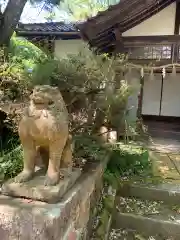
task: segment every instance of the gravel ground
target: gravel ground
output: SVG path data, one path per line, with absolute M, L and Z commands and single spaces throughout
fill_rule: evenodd
M 129 213 L 133 213 L 134 214 L 148 217 L 159 218 L 159 217 L 164 219 L 165 220 L 177 221 L 179 224 L 180 220 L 180 206 L 172 205 L 168 205 L 164 203 L 161 201 L 157 201 L 143 200 L 136 198 L 128 198 L 120 197 L 118 203 L 117 201 L 116 209 L 121 212 Z
M 128 213 L 155 218 L 162 217 L 165 219 L 173 221 L 178 221 L 179 223 L 180 215 L 180 206 L 172 205 L 168 205 L 164 203 L 161 201 L 155 201 L 143 200 L 136 198 L 128 198 L 120 197 L 118 202 L 117 203 L 116 207 L 117 211 Z M 163 238 L 165 237 L 159 235 L 153 236 L 148 236 L 144 233 L 140 233 L 134 230 L 126 229 L 112 229 L 109 236 L 109 240 L 174 240 L 174 238 Z
M 172 238 L 166 238 L 166 239 L 160 236 L 145 236 L 144 234 L 136 232 L 136 231 L 125 229 L 112 229 L 109 237 L 109 240 L 175 240 Z

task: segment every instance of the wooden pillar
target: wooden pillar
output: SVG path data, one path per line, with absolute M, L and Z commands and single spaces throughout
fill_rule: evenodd
M 138 105 L 137 114 L 137 118 L 140 119 L 142 114 L 142 108 L 143 100 L 143 96 L 144 82 L 144 77 L 141 77 L 140 80 L 140 91 L 138 97 Z
M 174 35 L 179 35 L 180 19 L 180 2 L 178 1 L 176 1 L 176 13 L 175 18 L 174 31 Z M 173 62 L 177 62 L 179 57 L 179 47 L 180 45 L 177 43 L 176 43 L 172 45 L 172 60 Z
M 123 53 L 124 48 L 122 35 L 119 29 L 118 28 L 118 27 L 114 29 L 115 39 L 116 37 L 115 50 L 115 54 L 122 53 Z

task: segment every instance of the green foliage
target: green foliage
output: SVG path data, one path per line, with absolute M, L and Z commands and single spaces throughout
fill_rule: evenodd
M 112 171 L 111 168 L 110 170 L 108 165 L 107 167 L 103 177 L 104 178 L 104 182 L 109 185 L 113 187 L 114 189 L 118 189 L 120 185 L 119 177 L 120 177 L 118 170 L 114 168 L 115 170 Z
M 139 176 L 149 172 L 151 165 L 149 161 L 149 155 L 147 150 L 139 146 L 134 143 L 130 143 L 129 145 L 121 143 L 118 143 L 113 145 L 109 145 L 109 150 L 110 158 L 106 170 L 104 174 L 104 185 L 106 188 L 118 189 L 121 183 L 121 179 L 125 178 L 126 180 L 130 178 L 135 176 Z M 100 214 L 98 214 L 99 223 L 94 232 L 95 238 L 93 239 L 104 239 L 105 234 L 107 230 L 107 223 L 112 213 L 114 207 L 114 203 L 116 191 L 114 195 L 112 193 L 108 195 L 103 193 L 102 202 L 100 210 Z
M 3 181 L 8 179 L 11 178 L 15 177 L 22 169 L 23 165 L 23 155 L 21 146 L 18 146 L 18 147 L 14 149 L 10 152 L 7 154 L 6 154 L 0 158 L 0 181 Z
M 11 39 L 9 51 L 11 53 L 9 59 L 9 64 L 11 64 L 12 68 L 12 70 L 10 70 L 16 74 L 20 73 L 21 75 L 21 80 L 25 80 L 30 82 L 27 83 L 31 85 L 31 77 L 33 70 L 37 64 L 43 63 L 48 57 L 45 53 L 36 46 L 27 40 L 23 38 L 18 37 L 14 37 Z
M 41 50 L 33 44 L 24 38 L 20 37 L 12 37 L 11 39 L 9 51 L 10 51 L 13 57 L 12 56 L 12 61 L 19 63 L 25 66 L 26 66 L 27 63 L 24 61 L 27 61 L 31 64 L 27 67 L 30 67 L 32 63 L 33 64 L 41 63 L 45 59 L 47 59 L 47 55 Z
M 97 141 L 97 138 L 93 136 L 86 133 L 81 133 L 74 136 L 74 142 L 75 144 L 74 153 L 77 158 L 82 158 L 95 161 L 103 160 L 106 158 L 108 151 L 108 149 Z
M 71 132 L 73 134 L 75 142 L 75 157 L 86 158 L 94 160 L 104 159 L 111 150 L 111 159 L 107 171 L 106 179 L 112 179 L 116 185 L 116 179 L 120 176 L 127 176 L 140 173 L 147 167 L 147 152 L 143 150 L 138 153 L 132 149 L 127 151 L 124 146 L 115 145 L 111 148 L 106 148 L 99 143 L 96 135 L 93 134 L 96 123 L 100 124 L 107 123 L 110 128 L 115 127 L 119 127 L 121 122 L 125 120 L 126 108 L 127 99 L 133 91 L 121 77 L 121 74 L 115 74 L 118 66 L 118 72 L 123 71 L 126 63 L 122 55 L 116 58 L 110 58 L 106 55 L 95 55 L 85 47 L 78 55 L 70 55 L 66 58 L 57 60 L 45 54 L 39 49 L 27 41 L 21 38 L 13 38 L 10 45 L 11 54 L 9 58 L 8 66 L 10 70 L 8 70 L 12 75 L 12 71 L 18 79 L 18 84 L 31 89 L 32 85 L 43 84 L 55 85 L 58 86 L 65 100 L 70 114 Z M 100 122 L 98 112 L 103 113 L 103 120 Z M 19 171 L 20 168 L 15 167 L 13 171 Z M 15 173 L 10 171 L 10 176 Z M 120 85 L 116 88 L 117 83 Z
M 116 67 L 117 67 L 126 65 L 122 55 L 116 59 L 110 58 L 106 55 L 95 55 L 85 47 L 78 54 L 70 55 L 66 58 L 59 60 L 55 60 L 51 56 L 44 53 L 37 47 L 25 39 L 13 37 L 11 40 L 10 49 L 11 54 L 8 54 L 8 61 L 4 61 L 0 70 L 1 78 L 12 80 L 6 89 L 1 89 L 3 92 L 3 98 L 14 100 L 21 97 L 21 101 L 25 97 L 27 97 L 33 86 L 39 84 L 46 84 L 58 86 L 63 95 L 65 101 L 71 116 L 71 126 L 73 130 L 82 124 L 83 124 L 83 128 L 91 128 L 91 131 L 97 127 L 97 123 L 101 124 L 105 121 L 112 126 L 115 127 L 123 120 L 126 112 L 125 110 L 128 97 L 131 94 L 132 90 L 128 84 L 116 75 Z M 114 89 L 116 82 L 120 82 L 120 89 Z M 103 117 L 101 122 L 96 120 L 99 118 L 99 112 Z
M 0 157 L 4 156 L 3 155 L 8 153 L 9 152 L 14 150 L 14 148 L 16 148 L 20 143 L 18 136 L 9 129 L 11 128 L 7 129 L 11 131 L 7 132 L 6 132 L 2 135 L 4 136 L 0 136 Z
M 100 11 L 106 10 L 109 6 L 118 2 L 117 0 L 102 0 L 104 1 L 98 0 L 76 0 L 72 1 L 68 0 L 63 0 L 60 5 L 60 9 L 62 9 L 68 13 L 69 17 L 73 20 L 83 20 L 88 18 L 94 16 Z
M 47 60 L 47 55 L 41 50 L 33 44 L 27 40 L 23 38 L 19 37 L 12 37 L 10 43 L 10 45 L 8 51 L 8 55 L 6 55 L 7 59 L 2 59 L 2 56 L 1 59 L 1 65 L 4 64 L 1 67 L 2 70 L 7 69 L 7 65 L 9 67 L 8 70 L 10 70 L 9 72 L 19 75 L 19 73 L 30 72 L 29 70 L 33 69 L 33 67 L 37 64 L 43 62 L 46 58 Z M 1 49 L 1 53 L 4 54 L 4 52 L 2 48 Z M 1 75 L 5 74 L 5 72 L 1 74 Z
M 0 51 L 0 64 L 1 62 L 0 71 L 0 81 L 1 79 L 0 87 L 1 93 L 0 97 L 0 101 L 17 100 L 22 99 L 28 95 L 30 90 L 31 90 L 32 86 L 31 78 L 33 70 L 37 64 L 41 63 L 48 58 L 46 54 L 37 47 L 25 39 L 21 38 L 12 37 L 10 44 L 9 49 L 5 49 L 1 48 Z
M 125 111 L 127 100 L 132 91 L 131 87 L 116 74 L 116 66 L 123 66 L 125 63 L 122 56 L 116 59 L 110 58 L 106 55 L 95 55 L 85 47 L 78 54 L 70 55 L 63 59 L 55 60 L 51 58 L 45 60 L 39 64 L 36 65 L 32 74 L 32 78 L 31 82 L 35 85 L 40 84 L 46 84 L 58 86 L 68 107 L 68 109 L 71 115 L 71 123 L 73 129 L 78 127 L 77 125 L 83 124 L 83 128 L 85 128 L 85 123 L 87 128 L 91 128 L 91 130 L 96 127 L 98 117 L 97 113 L 101 112 L 104 116 L 102 120 L 102 125 L 105 120 L 109 125 L 118 126 L 125 114 Z M 120 89 L 113 89 L 117 80 L 120 84 Z
M 45 84 L 50 85 L 55 85 L 56 81 L 58 81 L 58 67 L 59 63 L 57 60 L 51 59 L 45 59 L 44 61 L 40 63 L 40 61 L 36 66 L 35 64 L 34 70 L 32 73 L 32 84 L 35 85 L 41 85 Z
M 103 189 L 101 198 L 98 204 L 97 206 L 96 204 L 96 211 L 94 215 L 93 214 L 95 224 L 93 226 L 93 232 L 91 240 L 92 239 L 99 239 L 104 240 L 108 233 L 110 229 L 111 219 L 114 207 L 116 194 L 116 190 L 114 189 L 109 185 L 107 186 L 106 182 Z
M 151 164 L 149 160 L 149 156 L 148 151 L 140 146 L 138 146 L 133 143 L 127 145 L 127 144 L 118 143 L 112 146 L 111 147 L 111 151 L 110 158 L 105 175 L 105 179 L 107 182 L 111 182 L 111 184 L 116 184 L 116 178 L 119 182 L 119 178 L 124 178 L 122 177 L 128 178 L 132 178 L 130 177 L 144 175 L 145 173 L 149 173 L 151 168 Z
M 62 91 L 64 89 L 68 90 L 81 88 L 82 90 L 91 89 L 97 87 L 104 80 L 104 76 L 102 74 L 102 63 L 101 61 L 102 57 L 95 56 L 89 51 L 87 52 L 79 52 L 79 54 L 75 54 L 73 55 L 69 54 L 67 58 L 62 59 L 58 60 L 48 59 L 41 64 L 41 63 L 37 65 L 33 75 L 32 79 L 35 85 L 41 83 L 41 79 L 44 78 L 44 82 L 48 82 L 52 85 L 58 85 Z M 45 77 L 44 71 L 48 71 L 52 74 Z M 86 83 L 86 86 L 83 85 Z
M 8 149 L 2 149 L 1 153 L 0 162 L 0 181 L 5 180 L 6 180 L 15 176 L 22 170 L 23 160 L 23 155 L 22 148 L 19 144 L 19 142 L 17 138 L 12 138 L 7 144 Z M 78 134 L 80 135 L 76 135 L 73 137 L 74 147 L 75 145 L 74 153 L 74 157 L 79 159 L 83 158 L 89 161 L 95 161 L 104 160 L 104 159 L 107 155 L 107 149 L 100 144 L 98 142 L 96 138 L 87 134 Z
M 114 60 L 109 59 L 107 56 L 94 56 L 93 53 L 86 49 L 78 55 L 69 55 L 67 58 L 59 60 L 55 60 L 45 54 L 31 43 L 21 38 L 12 38 L 10 47 L 11 53 L 8 57 L 9 61 L 4 63 L 8 66 L 2 70 L 8 71 L 8 75 L 10 72 L 10 78 L 12 73 L 15 75 L 18 87 L 22 86 L 22 94 L 24 90 L 24 86 L 30 90 L 32 85 L 41 84 L 57 85 L 63 94 L 70 111 L 71 129 L 75 138 L 76 151 L 75 152 L 77 156 L 95 160 L 104 157 L 105 150 L 99 145 L 97 140 L 92 135 L 92 131 L 95 120 L 96 111 L 101 108 L 106 114 L 108 117 L 110 106 L 117 102 L 114 99 L 110 102 L 110 97 L 111 95 L 107 89 L 108 87 L 113 85 L 115 80 L 113 76 L 115 75 Z M 91 113 L 92 118 L 89 122 L 89 113 Z M 122 102 L 121 97 L 117 98 Z M 28 72 L 30 67 L 32 71 Z M 77 104 L 77 98 L 80 103 Z M 72 108 L 73 102 L 75 104 Z

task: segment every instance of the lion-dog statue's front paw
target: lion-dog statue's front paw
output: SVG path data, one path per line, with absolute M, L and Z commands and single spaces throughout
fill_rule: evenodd
M 26 182 L 32 179 L 33 178 L 33 174 L 35 173 L 27 171 L 22 171 L 20 174 L 15 177 L 14 181 L 17 183 L 21 183 Z
M 53 174 L 52 176 L 48 176 L 48 174 L 45 179 L 44 185 L 47 186 L 54 186 L 58 184 L 60 179 L 60 177 L 59 173 L 55 173 L 57 174 Z

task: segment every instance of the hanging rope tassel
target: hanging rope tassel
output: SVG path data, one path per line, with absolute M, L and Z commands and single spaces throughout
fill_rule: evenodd
M 144 68 L 141 68 L 141 78 L 145 77 L 144 76 Z
M 162 70 L 162 75 L 164 79 L 166 76 L 166 69 L 164 67 Z

